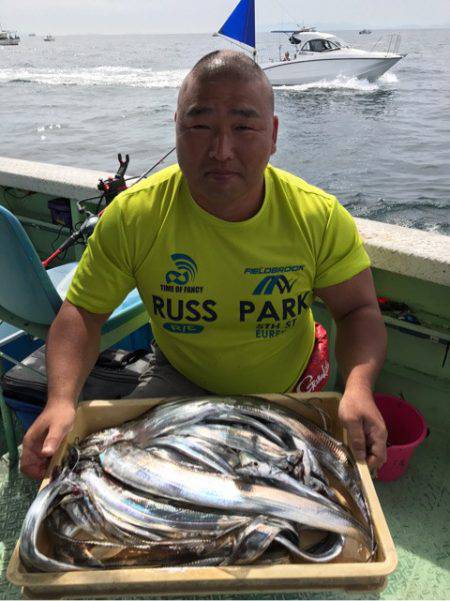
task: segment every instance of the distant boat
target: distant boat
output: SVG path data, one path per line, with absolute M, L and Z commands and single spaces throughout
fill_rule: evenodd
M 50 42 L 55 41 L 55 37 L 50 34 L 48 34 L 44 37 L 44 41 L 46 42 Z
M 28 36 L 31 37 L 36 37 L 36 34 L 34 33 L 29 33 Z
M 364 29 L 360 31 L 359 32 L 360 36 L 362 34 L 371 34 L 372 32 L 372 31 L 368 29 Z
M 20 41 L 20 38 L 17 32 L 9 30 L 4 30 L 0 24 L 0 45 L 3 46 L 18 45 Z
M 333 80 L 340 76 L 352 78 L 365 79 L 371 82 L 378 78 L 400 60 L 404 57 L 396 52 L 371 52 L 354 48 L 332 34 L 319 32 L 309 26 L 297 29 L 272 31 L 272 33 L 282 33 L 287 35 L 291 51 L 286 51 L 283 59 L 280 52 L 280 56 L 260 65 L 272 85 L 284 85 L 307 84 L 323 80 Z M 226 38 L 243 49 L 251 51 L 255 62 L 257 58 L 255 38 L 255 0 L 241 0 L 217 34 Z M 394 35 L 388 47 L 397 50 L 400 40 L 398 35 Z
M 312 32 L 316 32 L 316 27 L 307 26 L 303 26 L 297 31 L 300 33 Z

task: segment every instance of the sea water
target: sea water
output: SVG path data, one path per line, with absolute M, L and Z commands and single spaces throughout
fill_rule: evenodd
M 273 163 L 336 195 L 353 215 L 450 234 L 450 30 L 401 30 L 402 43 L 399 51 L 408 55 L 376 82 L 340 78 L 306 85 L 275 87 L 276 111 L 280 119 L 279 144 Z M 223 39 L 200 35 L 86 35 L 57 37 L 55 42 L 45 43 L 41 37 L 23 37 L 18 47 L 0 47 L 0 155 L 115 172 L 117 152 L 131 155 L 129 172 L 141 174 L 174 145 L 173 117 L 178 89 L 184 76 L 197 59 L 210 50 L 230 46 Z M 371 35 L 360 36 L 357 32 L 334 32 L 352 44 L 369 49 L 378 41 L 377 49 L 388 47 L 382 37 L 391 32 L 374 31 Z M 257 37 L 263 60 L 287 49 L 286 39 L 264 33 Z M 173 153 L 162 166 L 176 160 Z

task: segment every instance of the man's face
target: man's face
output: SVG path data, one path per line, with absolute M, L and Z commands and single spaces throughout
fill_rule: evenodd
M 228 203 L 245 202 L 262 192 L 263 174 L 271 154 L 275 153 L 278 121 L 273 115 L 270 95 L 263 81 L 245 82 L 223 78 L 203 83 L 191 80 L 181 94 L 176 115 L 177 153 L 179 163 L 194 199 L 205 205 L 218 206 Z

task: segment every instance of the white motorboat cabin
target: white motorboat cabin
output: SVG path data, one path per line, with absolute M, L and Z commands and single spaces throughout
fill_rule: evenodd
M 332 34 L 313 31 L 304 32 L 300 31 L 283 31 L 282 33 L 290 33 L 289 42 L 297 47 L 296 50 L 296 54 L 314 52 L 326 52 L 340 50 L 344 48 L 349 48 L 349 45 L 344 41 Z

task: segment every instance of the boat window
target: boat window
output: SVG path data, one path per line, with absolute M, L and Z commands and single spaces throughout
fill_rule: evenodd
M 333 48 L 329 41 L 327 40 L 321 39 L 317 39 L 315 40 L 310 40 L 309 43 L 309 50 L 313 52 L 322 52 L 332 50 Z M 304 49 L 306 49 L 305 46 Z
M 331 43 L 336 45 L 339 48 L 348 48 L 349 46 L 349 44 L 343 40 L 339 38 L 335 37 L 333 37 L 332 41 L 330 40 Z
M 330 41 L 327 42 L 331 45 L 331 49 L 334 50 L 336 50 L 341 49 L 341 45 L 335 41 L 328 40 Z

